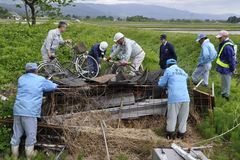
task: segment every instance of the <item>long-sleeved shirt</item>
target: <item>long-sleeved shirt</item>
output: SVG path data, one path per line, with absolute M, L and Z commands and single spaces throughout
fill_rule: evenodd
M 53 29 L 48 32 L 47 38 L 46 38 L 42 47 L 46 49 L 46 50 L 52 52 L 50 53 L 55 53 L 56 50 L 59 46 L 64 44 L 65 42 L 62 37 L 60 32 L 58 28 L 57 29 Z
M 220 59 L 221 61 L 227 64 L 229 64 L 229 68 L 225 68 L 220 66 L 220 65 L 217 64 L 217 66 L 216 71 L 222 74 L 232 74 L 236 68 L 236 61 L 235 56 L 234 47 L 230 45 L 226 45 L 223 50 L 221 54 Z M 225 43 L 229 42 L 234 43 L 229 39 L 226 40 L 221 43 L 220 42 L 219 49 L 219 53 L 222 47 Z
M 173 103 L 184 102 L 189 102 L 190 100 L 187 85 L 188 74 L 182 69 L 176 65 L 173 65 L 171 66 L 165 70 L 164 74 L 160 79 L 158 83 L 158 86 L 163 87 L 167 87 L 168 91 L 168 102 L 169 104 Z
M 198 65 L 203 65 L 208 63 L 211 62 L 216 59 L 217 55 L 217 52 L 214 46 L 210 41 L 211 40 L 208 39 L 204 40 L 204 41 L 201 46 L 202 49 L 201 50 L 200 56 L 198 60 Z
M 101 51 L 99 47 L 101 45 L 98 43 L 94 45 L 93 45 L 89 53 L 89 55 L 91 55 L 98 63 L 99 65 L 100 63 L 100 59 L 102 56 L 102 59 L 104 55 L 105 55 L 106 51 L 102 52 L 104 51 Z M 104 53 L 104 54 L 103 56 L 102 53 Z
M 124 38 L 124 42 L 123 45 L 117 45 L 117 48 L 111 53 L 110 57 L 114 57 L 118 55 L 118 54 L 122 54 L 121 55 L 122 60 L 129 61 L 131 57 L 132 58 L 133 58 L 142 53 L 144 54 L 144 52 L 141 46 L 134 41 L 130 39 L 126 38 Z
M 166 69 L 166 61 L 169 59 L 173 59 L 177 60 L 177 56 L 173 45 L 171 43 L 167 42 L 166 43 L 161 45 L 160 47 L 159 60 L 159 64 L 161 68 L 162 69 Z
M 57 84 L 54 83 L 48 80 L 41 76 L 31 73 L 27 73 L 23 75 L 18 79 L 18 89 L 16 98 L 14 106 L 13 113 L 16 116 L 38 117 L 40 117 L 41 113 L 41 109 L 43 94 L 43 92 L 53 91 L 57 88 Z

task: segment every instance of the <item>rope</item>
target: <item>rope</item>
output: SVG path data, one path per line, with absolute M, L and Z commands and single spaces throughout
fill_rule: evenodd
M 197 145 L 208 142 L 209 141 L 211 141 L 215 139 L 219 138 L 227 134 L 228 133 L 229 133 L 240 126 L 240 123 L 238 123 L 238 124 L 234 126 L 234 127 L 227 131 L 221 134 L 208 139 L 201 141 L 197 142 L 191 145 Z M 238 117 L 233 121 L 236 122 L 236 120 L 240 117 Z

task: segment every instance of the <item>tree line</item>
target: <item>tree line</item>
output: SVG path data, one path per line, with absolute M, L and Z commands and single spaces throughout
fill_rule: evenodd
M 240 21 L 240 17 L 232 16 L 228 18 L 227 21 L 229 23 L 239 23 Z
M 0 6 L 0 18 L 5 19 L 10 17 L 11 15 L 8 10 L 3 8 Z

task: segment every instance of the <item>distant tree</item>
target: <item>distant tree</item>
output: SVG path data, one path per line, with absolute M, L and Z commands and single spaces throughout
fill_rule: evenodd
M 239 23 L 240 22 L 240 18 L 239 18 L 235 16 L 231 16 L 233 17 L 229 17 L 227 20 L 228 23 Z
M 7 18 L 11 16 L 11 15 L 8 10 L 1 7 L 0 8 L 0 18 L 6 19 Z
M 91 17 L 90 16 L 86 16 L 85 19 L 90 19 Z
M 113 16 L 109 16 L 108 18 L 110 21 L 114 21 L 114 17 Z
M 136 15 L 138 16 L 134 16 L 128 17 L 125 19 L 128 21 L 141 22 L 150 21 L 156 21 L 156 19 L 152 18 L 150 18 L 142 16 Z
M 114 19 L 114 17 L 110 16 L 106 17 L 108 16 L 97 16 L 96 19 L 99 20 L 106 20 L 113 21 Z
M 123 20 L 120 16 L 119 18 L 118 16 L 117 21 L 122 21 Z
M 36 24 L 36 18 L 38 13 L 43 12 L 44 12 L 50 15 L 59 14 L 60 14 L 60 7 L 68 5 L 69 5 L 75 0 L 22 0 L 22 1 L 24 4 L 25 9 L 25 13 L 27 18 L 28 23 L 30 24 L 30 20 L 28 10 L 28 8 L 30 8 L 31 20 L 31 24 L 34 25 Z M 17 5 L 17 7 L 21 7 L 21 5 Z

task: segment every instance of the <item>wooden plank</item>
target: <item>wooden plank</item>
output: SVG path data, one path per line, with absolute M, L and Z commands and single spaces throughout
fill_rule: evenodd
M 121 110 L 121 116 L 120 114 L 121 119 L 125 119 L 136 118 L 144 116 L 155 115 L 164 115 L 166 114 L 167 104 L 167 99 L 148 99 L 143 102 L 139 102 L 132 105 L 120 107 L 111 108 L 101 110 L 104 112 L 110 112 L 112 116 L 112 119 L 118 119 L 120 110 Z
M 44 117 L 42 118 L 49 122 L 54 121 L 51 123 L 53 123 L 57 122 L 61 124 L 64 120 L 69 119 L 72 117 L 75 117 L 89 114 L 93 114 L 97 113 L 98 114 L 104 113 L 108 113 L 112 116 L 109 116 L 109 119 L 114 119 L 116 120 L 120 118 L 121 119 L 127 119 L 136 118 L 144 116 L 155 115 L 161 115 L 165 116 L 167 108 L 167 99 L 146 99 L 146 100 L 142 102 L 138 102 L 133 105 L 124 106 L 120 107 L 108 108 L 104 109 L 94 110 L 82 112 L 70 114 L 61 115 L 57 115 L 52 117 Z
M 106 108 L 120 106 L 122 103 L 123 107 L 125 105 L 130 105 L 135 103 L 135 98 L 133 93 L 119 93 L 117 94 L 107 95 L 104 97 L 102 97 L 98 100 L 99 104 L 102 104 L 101 108 Z
M 91 78 L 90 81 L 96 82 L 101 84 L 105 84 L 106 83 L 115 77 L 116 77 L 116 74 L 106 74 L 108 75 L 99 76 L 101 77 Z

